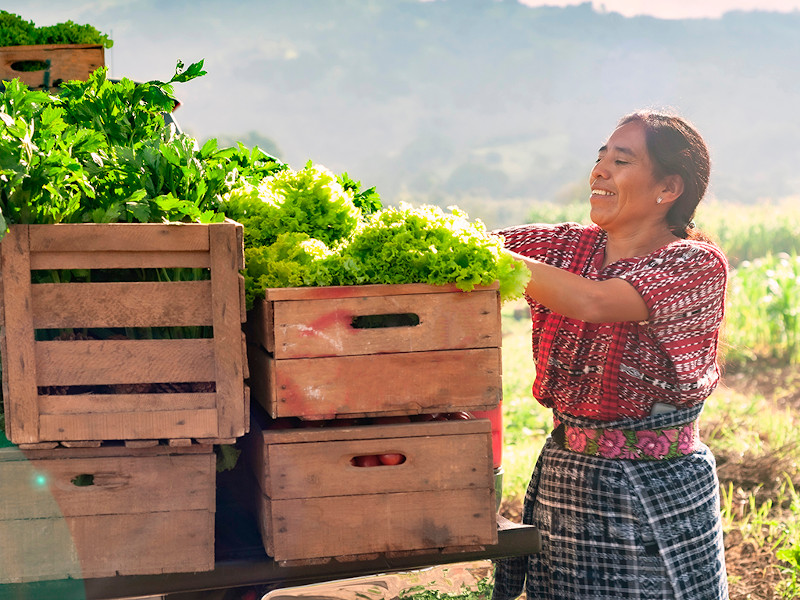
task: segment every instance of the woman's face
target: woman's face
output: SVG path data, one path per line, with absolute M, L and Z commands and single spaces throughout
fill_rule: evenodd
M 590 176 L 591 193 L 590 197 L 591 209 L 590 215 L 593 222 L 610 233 L 634 232 L 647 221 L 652 221 L 656 214 L 657 199 L 664 185 L 653 177 L 653 166 L 646 147 L 645 133 L 642 124 L 635 122 L 631 122 L 618 127 L 598 153 L 598 158 Z

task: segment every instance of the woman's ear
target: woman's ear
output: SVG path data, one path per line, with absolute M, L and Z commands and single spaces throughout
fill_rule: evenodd
M 684 190 L 684 179 L 679 175 L 676 174 L 667 176 L 663 181 L 664 186 L 662 190 L 661 197 L 664 202 L 671 203 L 681 196 Z

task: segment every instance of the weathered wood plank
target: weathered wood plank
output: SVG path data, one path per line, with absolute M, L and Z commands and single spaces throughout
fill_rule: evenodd
M 187 439 L 192 437 L 209 438 L 216 436 L 217 426 L 217 411 L 212 409 L 140 412 L 101 414 L 40 415 L 40 435 L 42 440 L 111 440 L 165 438 L 179 437 L 182 433 Z
M 40 441 L 38 437 L 39 420 L 36 387 L 37 368 L 34 344 L 33 308 L 31 298 L 31 285 L 29 255 L 29 226 L 15 225 L 10 227 L 0 246 L 0 268 L 3 274 L 3 288 L 5 317 L 4 322 L 5 345 L 3 356 L 3 376 L 7 384 L 4 388 L 4 398 L 6 429 L 13 443 L 32 443 Z
M 159 445 L 159 440 L 125 440 L 124 443 L 125 447 L 133 449 L 140 448 L 145 448 L 157 446 Z
M 496 290 L 466 292 L 430 294 L 400 294 L 283 302 L 273 302 L 274 347 L 267 346 L 269 339 L 261 340 L 267 349 L 273 352 L 276 359 L 326 356 L 343 356 L 381 353 L 497 347 L 501 346 L 499 296 Z M 370 327 L 359 326 L 359 319 L 370 318 L 378 323 Z
M 244 327 L 249 343 L 259 345 L 272 354 L 275 348 L 274 327 L 273 302 L 269 302 L 257 298 L 252 309 L 248 311 Z
M 286 560 L 414 549 L 496 544 L 497 534 L 494 516 L 495 510 L 493 494 L 487 488 L 433 492 L 414 492 L 391 494 L 375 494 L 303 499 L 271 500 L 272 531 L 275 560 Z M 369 515 L 369 535 L 364 535 L 364 515 Z
M 62 252 L 69 253 L 77 250 L 81 252 L 108 251 L 158 252 L 169 251 L 209 251 L 208 226 L 203 224 L 184 223 L 178 224 L 142 223 L 133 224 L 121 223 L 110 223 L 106 224 L 75 224 L 31 225 L 31 252 Z
M 4 327 L 5 319 L 5 314 L 3 290 L 3 282 L 2 269 L 0 269 L 0 328 Z
M 378 414 L 395 411 L 412 414 L 458 410 L 488 410 L 497 406 L 502 394 L 501 348 L 481 349 L 400 353 L 302 359 L 275 360 L 269 357 L 264 358 L 266 367 L 251 368 L 251 384 L 254 397 L 273 417 L 296 416 L 321 419 L 352 414 Z M 265 383 L 256 381 L 273 370 L 275 375 Z M 265 387 L 269 396 L 260 395 Z
M 209 268 L 209 262 L 208 251 L 163 251 L 159 252 L 145 251 L 84 252 L 80 251 L 64 252 L 36 252 L 31 254 L 31 269 L 36 270 L 63 269 L 114 269 L 137 268 Z
M 181 510 L 137 515 L 132 514 L 69 518 L 68 522 L 81 561 L 82 577 L 87 578 L 121 575 L 139 575 L 181 572 L 196 572 L 212 570 L 214 566 L 214 514 L 208 510 Z
M 487 434 L 441 435 L 421 437 L 404 437 L 295 444 L 270 444 L 267 448 L 267 468 L 270 472 L 270 487 L 263 490 L 272 500 L 376 493 L 377 489 L 384 493 L 411 491 L 431 491 L 460 488 L 480 488 L 487 489 L 493 485 L 493 475 L 491 467 L 491 449 L 487 444 Z M 359 467 L 351 465 L 351 459 L 359 455 L 399 454 L 406 458 L 401 464 L 370 467 Z
M 0 463 L 0 486 L 4 499 L 0 507 L 0 520 L 15 519 L 31 519 L 63 516 L 112 515 L 127 513 L 148 513 L 175 510 L 207 508 L 214 505 L 214 454 L 210 453 L 173 456 L 123 456 L 70 458 L 72 449 L 63 448 L 61 454 L 64 458 L 6 462 Z M 40 491 L 31 488 L 32 482 L 41 487 Z M 176 465 L 180 465 L 180 477 L 176 477 Z M 85 449 L 88 454 L 95 449 Z
M 136 411 L 147 412 L 204 409 L 212 409 L 216 407 L 216 395 L 212 393 L 156 393 L 152 394 L 85 394 L 63 395 L 39 395 L 40 414 L 57 415 L 92 413 L 112 413 L 129 412 L 135 407 Z
M 102 445 L 98 448 L 78 448 L 66 449 L 61 447 L 44 448 L 50 442 L 43 442 L 39 448 L 24 449 L 20 446 L 0 448 L 0 465 L 5 462 L 47 460 L 54 459 L 58 460 L 84 458 L 114 457 L 131 458 L 146 456 L 172 456 L 190 454 L 204 454 L 214 451 L 211 445 L 198 443 L 186 448 L 172 448 L 164 444 L 157 443 L 156 445 L 139 448 L 129 448 L 122 444 L 115 443 Z
M 135 282 L 40 284 L 31 286 L 35 329 L 52 329 L 82 327 L 145 327 L 198 326 L 211 324 L 211 282 L 207 280 L 178 282 Z
M 243 435 L 245 429 L 244 382 L 243 352 L 241 340 L 241 322 L 238 267 L 240 263 L 240 248 L 237 243 L 237 226 L 232 223 L 209 224 L 212 293 L 211 304 L 212 313 L 216 390 L 218 398 L 218 431 L 215 435 L 219 437 L 235 437 Z
M 187 438 L 172 438 L 167 440 L 168 445 L 171 447 L 187 447 L 192 445 L 192 440 Z
M 32 388 L 35 392 L 37 386 L 57 386 L 165 382 L 190 382 L 215 381 L 214 341 L 210 339 L 172 340 L 98 340 L 44 341 L 35 343 L 35 357 L 39 368 L 36 381 Z
M 463 292 L 454 284 L 440 285 L 433 285 L 418 283 L 411 284 L 379 285 L 344 286 L 281 288 L 269 288 L 265 290 L 266 301 L 318 299 L 332 299 L 359 296 L 377 296 L 403 294 L 430 294 L 456 292 Z M 492 289 L 499 289 L 499 285 L 496 283 L 489 286 L 476 286 L 473 290 Z
M 97 440 L 93 441 L 63 441 L 59 444 L 65 448 L 96 448 L 101 447 L 102 441 Z

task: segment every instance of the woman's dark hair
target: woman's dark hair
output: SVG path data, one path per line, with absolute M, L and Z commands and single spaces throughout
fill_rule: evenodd
M 673 234 L 681 238 L 706 239 L 703 235 L 694 228 L 693 220 L 696 208 L 707 190 L 710 173 L 710 159 L 708 149 L 703 139 L 694 127 L 686 119 L 669 113 L 650 111 L 638 111 L 625 116 L 619 122 L 618 126 L 634 122 L 639 123 L 644 127 L 647 151 L 653 164 L 654 176 L 658 179 L 671 175 L 678 175 L 683 179 L 684 187 L 683 193 L 674 202 L 667 215 L 667 222 Z

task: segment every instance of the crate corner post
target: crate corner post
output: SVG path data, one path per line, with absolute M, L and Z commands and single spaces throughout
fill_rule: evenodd
M 3 274 L 3 303 L 4 317 L 2 355 L 7 436 L 14 444 L 39 442 L 38 395 L 37 391 L 32 289 L 29 238 L 29 227 L 25 225 L 12 225 L 0 244 L 0 268 Z

